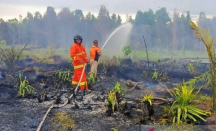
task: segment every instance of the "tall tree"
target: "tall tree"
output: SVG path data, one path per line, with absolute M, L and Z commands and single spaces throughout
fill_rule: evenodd
M 36 47 L 41 46 L 44 44 L 45 44 L 44 41 L 44 34 L 42 33 L 43 31 L 43 27 L 44 27 L 43 23 L 43 19 L 41 14 L 39 13 L 41 12 L 35 12 L 35 14 L 33 20 L 33 35 L 34 33 L 33 38 L 34 42 L 36 46 Z
M 2 26 L 3 28 L 2 24 L 4 21 L 1 17 L 0 22 L 0 41 L 3 40 L 3 31 Z
M 169 21 L 170 23 L 171 21 L 171 20 L 165 7 L 162 8 L 156 11 L 156 34 L 157 42 L 160 48 L 164 47 L 168 47 L 167 43 L 170 43 L 169 39 L 170 41 L 169 35 L 165 35 L 164 37 L 164 34 L 169 34 L 171 32 L 168 27 L 167 25 Z
M 112 22 L 112 24 L 115 29 L 117 26 L 116 24 L 117 18 L 116 14 L 114 14 L 111 16 Z
M 85 36 L 87 41 L 86 42 L 87 47 L 88 47 L 92 46 L 92 42 L 94 39 L 98 39 L 98 33 L 96 29 L 95 30 L 97 20 L 94 15 L 89 12 L 86 16 L 85 26 L 86 28 L 85 27 L 86 36 Z
M 22 30 L 21 31 L 23 35 L 23 39 L 22 37 L 24 43 L 30 43 L 28 44 L 33 43 L 33 15 L 32 14 L 28 12 L 27 14 L 27 18 L 26 16 L 23 20 Z
M 136 14 L 135 21 L 135 25 L 138 26 L 145 24 L 143 23 L 144 19 L 143 12 L 139 10 Z
M 75 16 L 79 19 L 84 19 L 84 16 L 82 11 L 78 9 L 74 11 Z
M 102 5 L 99 11 L 99 13 L 97 22 L 96 29 L 95 27 L 99 39 L 102 41 L 105 41 L 113 29 L 112 24 L 112 20 L 109 15 L 109 13 L 105 6 L 103 5 Z
M 144 12 L 143 15 L 143 23 L 144 25 L 148 25 L 152 27 L 153 26 L 155 25 L 155 15 L 153 11 L 154 10 L 149 9 L 149 10 Z
M 11 45 L 12 41 L 9 33 L 9 27 L 7 26 L 9 26 L 8 22 L 6 22 L 2 19 L 0 19 L 0 35 L 1 33 L 0 37 L 0 41 L 3 40 L 5 40 L 8 45 Z
M 173 41 L 170 51 L 174 51 L 177 50 L 178 41 L 177 38 L 177 29 L 178 31 L 177 27 L 179 26 L 179 13 L 176 12 L 176 9 L 174 9 L 173 20 Z
M 198 20 L 198 24 L 202 25 L 205 21 L 206 19 L 205 13 L 204 12 L 200 12 Z
M 156 12 L 156 22 L 161 24 L 166 25 L 166 23 L 171 21 L 170 17 L 169 16 L 168 12 L 167 12 L 165 7 L 162 8 L 157 11 Z
M 53 7 L 47 7 L 47 9 L 43 19 L 44 21 L 45 30 L 45 34 L 47 39 L 47 41 L 50 46 L 54 46 L 55 45 L 59 46 L 58 44 L 57 37 L 58 27 L 57 22 L 57 18 L 55 10 Z M 46 44 L 45 46 L 47 46 Z
M 75 12 L 71 13 L 70 9 L 68 8 L 64 8 L 59 12 L 58 16 L 59 20 L 59 28 L 60 28 L 59 30 L 60 34 L 59 38 L 61 42 L 61 47 L 66 47 L 70 45 L 73 41 L 73 35 L 75 20 Z M 76 19 L 79 19 L 79 17 L 83 17 L 79 14 L 79 12 L 77 13 L 78 17 L 77 15 L 78 18 Z
M 119 14 L 116 21 L 116 25 L 119 26 L 122 24 L 122 19 Z
M 19 34 L 18 31 L 18 20 L 16 19 L 12 19 L 8 20 L 8 29 L 9 35 L 12 41 L 12 45 L 15 45 L 18 41 Z
M 130 23 L 134 24 L 134 21 L 131 15 L 130 14 L 129 18 L 128 18 Z
M 85 37 L 87 33 L 86 34 L 85 28 L 84 24 L 85 26 L 85 19 L 82 11 L 80 10 L 75 10 L 74 13 L 74 31 L 77 33 L 75 34 L 79 34 L 83 36 L 84 37 Z M 83 39 L 83 44 L 86 45 L 87 45 L 87 43 L 86 39 Z
M 190 15 L 190 11 L 187 11 L 186 20 L 187 18 L 187 24 L 189 25 L 191 19 Z
M 110 15 L 109 17 L 109 12 L 108 11 L 104 5 L 102 5 L 99 11 L 99 13 L 98 18 L 103 17 L 108 17 L 109 19 Z

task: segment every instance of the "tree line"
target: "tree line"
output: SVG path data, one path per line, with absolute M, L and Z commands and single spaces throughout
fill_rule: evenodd
M 24 44 L 28 43 L 31 45 L 38 47 L 46 47 L 53 46 L 56 48 L 62 47 L 67 48 L 73 43 L 73 35 L 79 34 L 83 36 L 84 40 L 84 44 L 88 47 L 92 45 L 92 40 L 97 39 L 101 44 L 105 41 L 111 32 L 122 24 L 122 19 L 119 15 L 115 14 L 110 15 L 106 7 L 102 5 L 100 9 L 97 17 L 89 12 L 85 17 L 82 11 L 78 9 L 73 11 L 68 8 L 63 8 L 58 14 L 53 7 L 48 7 L 44 15 L 39 12 L 32 14 L 28 12 L 26 17 L 24 19 L 21 15 L 18 20 L 16 18 L 5 21 L 2 19 L 0 19 L 0 41 L 5 41 L 9 45 Z M 172 20 L 171 19 L 165 7 L 163 7 L 155 12 L 151 9 L 143 12 L 139 10 L 136 14 L 135 20 L 130 15 L 128 21 L 133 24 L 133 29 L 132 29 L 129 42 L 133 49 L 144 49 L 143 39 L 143 35 L 145 36 L 147 44 L 149 48 L 155 48 L 167 50 L 171 51 L 182 50 L 204 50 L 203 45 L 199 41 L 194 39 L 193 32 L 190 27 L 189 23 L 191 19 L 190 12 L 188 11 L 184 14 L 180 14 L 175 11 Z M 209 27 L 211 34 L 215 35 L 216 29 L 216 17 L 209 19 L 206 16 L 204 12 L 201 12 L 199 16 L 198 23 L 203 27 Z

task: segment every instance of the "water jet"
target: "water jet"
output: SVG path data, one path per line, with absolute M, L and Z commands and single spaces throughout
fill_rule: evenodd
M 102 51 L 106 45 L 106 49 L 108 49 L 112 50 L 112 54 L 114 53 L 113 50 L 117 50 L 118 54 L 120 49 L 121 50 L 127 43 L 128 42 L 130 33 L 132 28 L 132 24 L 131 23 L 128 23 L 124 24 L 115 29 L 109 36 L 103 45 L 101 49 Z M 108 45 L 106 44 L 109 43 Z

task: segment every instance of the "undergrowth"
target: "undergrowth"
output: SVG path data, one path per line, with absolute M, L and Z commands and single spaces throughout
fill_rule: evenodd
M 183 85 L 181 87 L 175 88 L 172 90 L 172 94 L 173 92 L 175 98 L 175 102 L 173 104 L 171 108 L 171 111 L 176 111 L 176 115 L 173 119 L 173 124 L 177 124 L 178 125 L 180 124 L 187 123 L 189 119 L 196 123 L 197 122 L 197 118 L 202 119 L 200 120 L 207 121 L 201 116 L 207 116 L 211 114 L 211 112 L 205 111 L 200 109 L 193 105 L 192 104 L 192 100 L 194 100 L 196 96 L 197 96 L 200 91 L 201 87 L 198 91 L 195 92 L 193 87 L 191 87 L 187 86 L 183 81 Z
M 95 73 L 89 72 L 87 77 L 87 81 L 88 85 L 93 86 L 97 83 L 95 83 L 96 77 L 97 77 Z
M 27 79 L 26 81 L 26 76 L 24 80 L 21 80 L 22 75 L 20 74 L 19 73 L 20 82 L 19 87 L 18 96 L 25 97 L 25 96 L 34 94 L 35 90 L 35 88 L 33 86 L 29 85 L 29 83 Z
M 123 98 L 122 94 L 121 87 L 120 83 L 117 82 L 115 86 L 113 88 L 108 94 L 108 99 L 105 100 L 105 102 L 107 106 L 107 110 L 109 110 L 110 107 L 112 110 L 113 113 L 115 109 L 116 106 L 118 111 L 119 110 L 120 104 L 122 100 L 122 96 Z
M 195 67 L 192 63 L 189 63 L 187 67 L 187 68 L 190 73 L 191 74 L 195 75 L 196 74 Z
M 51 120 L 51 125 L 54 126 L 58 125 L 56 126 L 58 126 L 58 130 L 61 131 L 67 131 L 65 130 L 69 129 L 71 130 L 75 128 L 75 121 L 70 117 L 68 113 L 64 112 L 58 112 L 51 118 L 50 122 Z
M 27 44 L 21 49 L 17 48 L 13 46 L 9 47 L 8 46 L 4 48 L 0 48 L 0 62 L 4 62 L 6 64 L 8 71 L 9 69 L 10 74 L 12 74 L 13 75 L 17 67 L 17 65 L 22 55 L 23 50 L 26 48 Z

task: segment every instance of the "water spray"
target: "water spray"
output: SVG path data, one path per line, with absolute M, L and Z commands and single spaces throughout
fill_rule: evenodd
M 121 26 L 114 30 L 105 42 L 101 49 L 102 51 L 103 49 L 109 40 L 117 31 L 126 26 L 132 26 L 132 24 L 131 23 L 127 23 L 122 25 Z
M 42 120 L 39 125 L 36 131 L 40 131 L 41 128 L 46 118 L 50 111 L 54 108 L 59 108 L 63 107 L 67 105 L 69 100 L 70 99 L 75 95 L 76 95 L 78 88 L 83 77 L 84 71 L 85 73 L 85 68 L 87 64 L 85 62 L 82 72 L 79 82 L 76 87 L 73 94 L 70 95 L 68 99 L 63 103 L 65 104 L 60 105 L 56 105 L 52 104 L 55 102 L 53 101 L 51 106 L 50 107 L 47 111 L 45 115 L 43 116 Z M 117 31 L 123 27 L 131 25 L 131 23 L 127 23 L 127 24 L 122 25 L 112 32 L 112 33 L 105 42 L 101 49 L 102 51 L 103 49 L 109 40 Z

